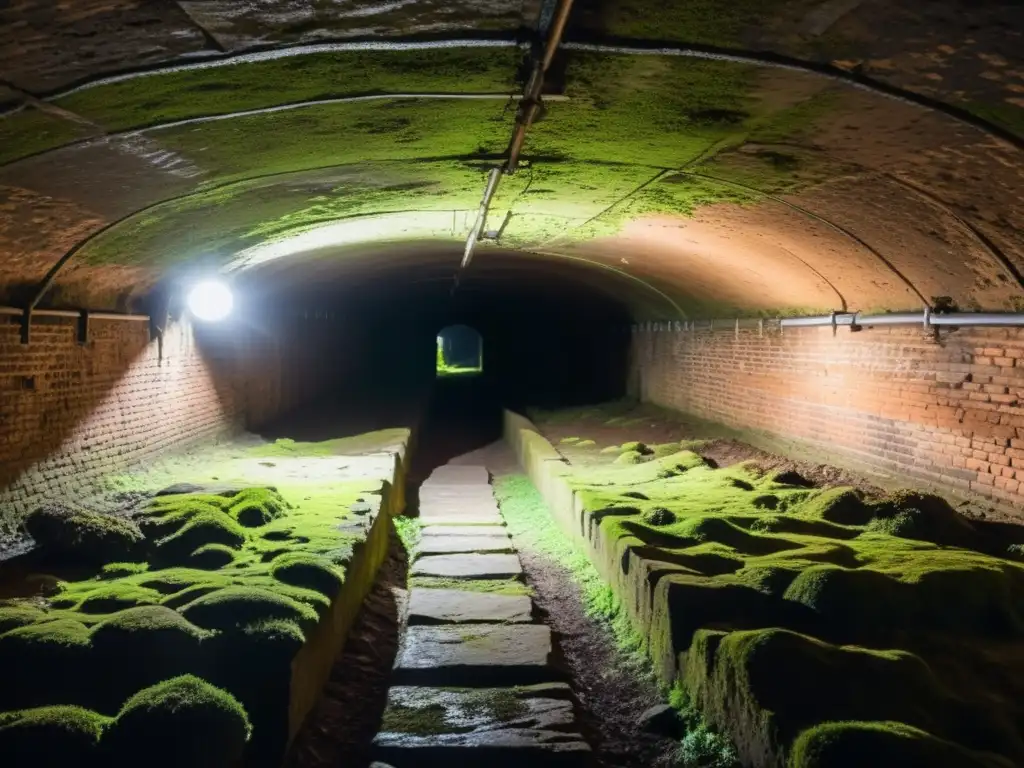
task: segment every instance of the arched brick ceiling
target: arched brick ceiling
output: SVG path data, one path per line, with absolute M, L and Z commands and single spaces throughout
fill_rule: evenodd
M 520 172 L 503 180 L 485 228 L 499 232 L 499 243 L 482 243 L 467 279 L 481 282 L 582 280 L 622 299 L 639 315 L 660 317 L 916 308 L 948 296 L 963 309 L 1024 309 L 1024 7 L 1013 2 L 806 0 L 576 1 L 562 50 L 548 78 L 544 118 L 529 130 Z M 163 3 L 87 0 L 59 10 L 44 0 L 13 0 L 0 13 L 0 289 L 1 300 L 20 301 L 63 254 L 74 252 L 47 301 L 127 306 L 161 279 L 202 266 L 248 268 L 302 283 L 315 274 L 350 285 L 361 279 L 408 283 L 440 279 L 457 259 L 491 167 L 500 163 L 511 136 L 527 41 L 554 4 L 497 0 L 325 4 L 280 0 L 250 4 L 195 0 Z

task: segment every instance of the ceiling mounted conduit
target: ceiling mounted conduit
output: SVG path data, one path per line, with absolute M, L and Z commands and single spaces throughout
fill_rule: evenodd
M 454 277 L 453 292 L 459 285 L 460 273 L 468 267 L 473 255 L 476 244 L 484 228 L 491 201 L 498 187 L 501 171 L 510 176 L 516 172 L 526 133 L 535 118 L 540 106 L 545 77 L 560 43 L 574 0 L 560 0 L 549 28 L 547 40 L 540 57 L 536 57 L 516 115 L 516 123 L 507 153 L 508 157 L 503 167 L 494 169 L 489 174 L 477 219 L 468 236 L 460 268 Z

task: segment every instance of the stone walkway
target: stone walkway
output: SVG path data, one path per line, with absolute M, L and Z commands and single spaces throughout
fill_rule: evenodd
M 396 660 L 382 729 L 374 741 L 375 759 L 395 768 L 444 765 L 448 768 L 485 765 L 489 768 L 516 766 L 571 768 L 591 765 L 591 750 L 578 731 L 570 688 L 552 661 L 552 640 L 549 628 L 534 621 L 530 597 L 473 590 L 473 580 L 522 579 L 522 569 L 492 493 L 485 467 L 448 465 L 436 469 L 420 489 L 421 540 L 410 575 L 446 579 L 450 588 L 412 588 L 410 595 L 406 632 Z M 467 589 L 456 588 L 463 581 Z

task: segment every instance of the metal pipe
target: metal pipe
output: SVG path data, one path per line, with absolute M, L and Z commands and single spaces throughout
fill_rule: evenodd
M 864 326 L 907 325 L 976 327 L 989 326 L 1024 326 L 1024 313 L 960 313 L 936 314 L 927 310 L 919 313 L 896 313 L 873 315 L 862 315 L 858 313 L 849 313 L 804 317 L 784 318 L 780 320 L 781 327 L 826 327 L 836 325 Z
M 573 0 L 561 0 L 550 27 L 547 41 L 541 58 L 535 65 L 524 93 L 509 149 L 509 158 L 506 164 L 506 173 L 512 174 L 516 170 L 520 154 L 525 141 L 526 131 L 535 118 L 544 84 L 544 77 L 558 48 L 573 5 Z
M 783 318 L 780 323 L 784 327 L 800 327 L 821 326 L 844 325 L 854 325 L 855 313 L 837 313 L 832 315 L 805 317 Z
M 1009 326 L 1024 325 L 1024 314 L 1018 313 L 951 313 L 939 315 L 932 315 L 929 324 L 939 326 Z
M 862 316 L 857 312 L 855 325 L 866 326 L 899 325 L 915 324 L 928 325 L 926 314 L 923 312 L 913 312 L 909 313 L 892 313 Z

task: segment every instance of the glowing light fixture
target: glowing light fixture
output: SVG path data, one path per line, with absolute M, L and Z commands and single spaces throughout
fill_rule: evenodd
M 190 313 L 202 321 L 211 322 L 217 322 L 223 320 L 231 313 L 234 303 L 233 295 L 230 289 L 224 282 L 217 280 L 205 280 L 193 286 L 187 295 L 187 303 Z

